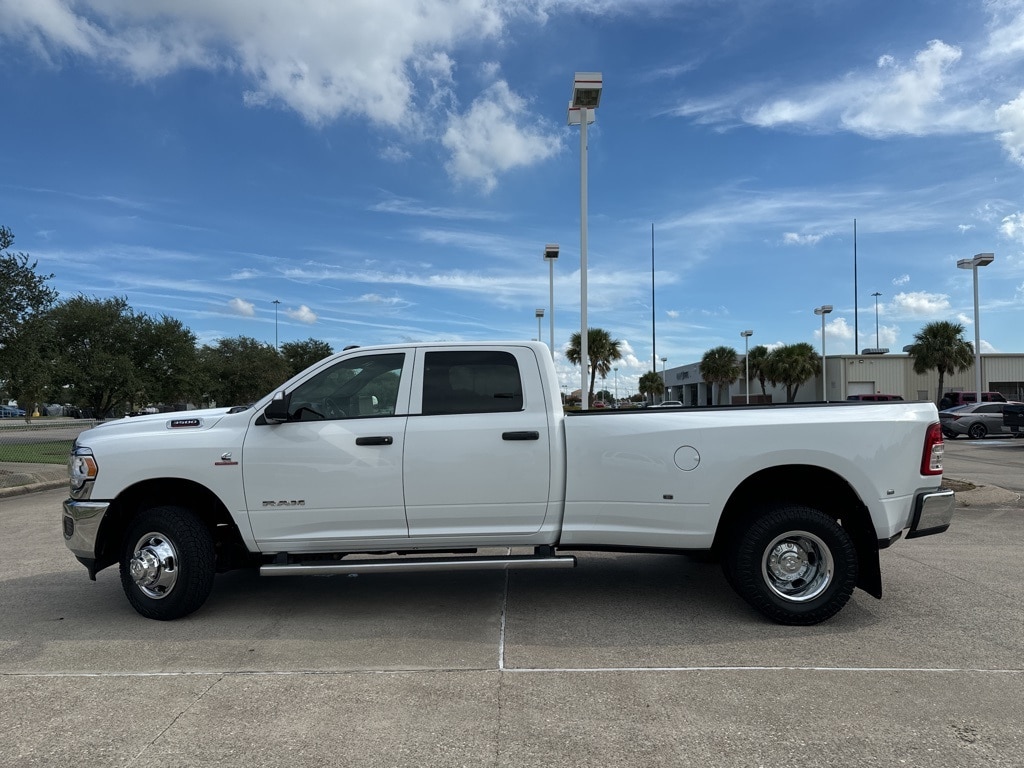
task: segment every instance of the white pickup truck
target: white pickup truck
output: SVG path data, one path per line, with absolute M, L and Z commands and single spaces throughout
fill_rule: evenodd
M 498 569 L 576 566 L 572 551 L 675 552 L 720 557 L 728 581 L 749 604 L 777 622 L 815 624 L 839 612 L 856 586 L 881 598 L 879 550 L 898 540 L 946 531 L 954 508 L 953 492 L 941 489 L 943 442 L 934 404 L 904 402 L 712 407 L 563 414 L 558 382 L 548 348 L 539 342 L 414 344 L 350 349 L 319 362 L 251 406 L 138 416 L 106 423 L 79 435 L 70 460 L 70 498 L 63 504 L 63 532 L 67 545 L 92 576 L 117 562 L 125 594 L 139 614 L 164 621 L 187 615 L 205 603 L 217 571 L 256 566 L 263 575 L 372 573 L 379 570 Z

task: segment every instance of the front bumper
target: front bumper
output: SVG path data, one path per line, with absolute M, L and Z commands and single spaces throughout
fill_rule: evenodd
M 915 500 L 914 512 L 910 528 L 905 538 L 910 539 L 944 532 L 949 528 L 955 507 L 955 496 L 953 490 L 940 490 L 920 493 Z
M 80 501 L 69 499 L 63 502 L 63 515 L 62 524 L 65 543 L 74 555 L 83 563 L 94 562 L 96 557 L 96 544 L 100 526 L 111 502 L 87 501 Z

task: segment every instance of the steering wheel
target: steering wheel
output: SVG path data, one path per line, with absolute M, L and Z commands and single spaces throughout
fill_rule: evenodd
M 325 397 L 323 400 L 323 404 L 327 417 L 332 419 L 345 418 L 347 415 L 344 410 L 339 407 L 330 397 Z

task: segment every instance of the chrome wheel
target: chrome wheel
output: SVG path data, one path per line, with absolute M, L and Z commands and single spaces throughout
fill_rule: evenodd
M 762 565 L 762 575 L 767 585 L 774 594 L 788 601 L 799 602 L 810 601 L 822 594 L 832 582 L 835 569 L 835 565 L 830 549 L 820 537 L 805 531 L 791 531 L 776 537 L 765 550 Z
M 161 599 L 167 596 L 174 588 L 178 575 L 178 554 L 173 542 L 163 534 L 156 532 L 150 532 L 141 537 L 135 545 L 134 552 L 128 564 L 128 569 L 132 580 L 142 593 L 151 599 Z

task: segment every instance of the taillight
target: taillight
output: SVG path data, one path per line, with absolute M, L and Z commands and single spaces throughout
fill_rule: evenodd
M 942 475 L 942 459 L 944 451 L 944 444 L 940 423 L 933 423 L 927 428 L 921 465 L 921 475 Z

